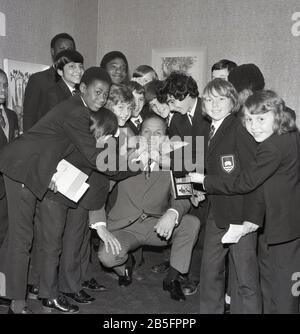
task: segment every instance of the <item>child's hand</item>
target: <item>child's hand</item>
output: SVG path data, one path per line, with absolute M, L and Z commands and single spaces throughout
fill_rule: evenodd
M 204 174 L 192 172 L 193 173 L 189 173 L 190 178 L 192 183 L 203 183 L 204 179 Z
M 193 193 L 192 198 L 191 196 L 190 200 L 193 205 L 193 206 L 198 207 L 199 203 L 205 200 L 205 193 L 201 191 L 197 190 L 194 190 Z

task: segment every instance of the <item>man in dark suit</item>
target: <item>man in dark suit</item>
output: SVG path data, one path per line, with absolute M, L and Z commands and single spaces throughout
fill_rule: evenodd
M 23 130 L 24 132 L 28 130 L 42 117 L 43 113 L 42 106 L 41 102 L 42 102 L 50 87 L 51 87 L 57 82 L 56 71 L 52 65 L 49 69 L 39 72 L 32 74 L 29 79 L 28 83 L 26 87 L 25 92 L 23 108 Z M 61 33 L 53 37 L 50 44 L 51 50 L 51 54 L 53 61 L 57 54 L 63 50 L 68 49 L 75 50 L 76 48 L 74 39 L 69 35 L 65 33 Z
M 113 241 L 99 248 L 99 259 L 105 266 L 113 268 L 119 276 L 119 284 L 125 286 L 131 284 L 132 265 L 132 257 L 127 253 L 144 245 L 163 247 L 171 243 L 170 267 L 167 276 L 163 282 L 163 289 L 169 291 L 172 299 L 180 301 L 186 300 L 178 279 L 180 274 L 184 274 L 188 272 L 192 250 L 197 236 L 200 224 L 198 219 L 191 215 L 187 215 L 190 206 L 188 200 L 175 200 L 172 196 L 170 172 L 157 170 L 148 174 L 144 173 L 127 179 L 118 183 L 115 190 L 117 194 L 115 202 L 108 214 L 108 229 L 103 225 L 99 226 L 97 230 L 100 237 L 109 238 Z M 155 115 L 146 119 L 142 125 L 141 136 L 146 138 L 149 144 L 153 135 L 163 138 L 166 132 L 166 124 L 161 118 Z
M 180 177 L 187 170 L 184 166 L 188 166 L 188 162 L 194 163 L 197 157 L 196 144 L 196 138 L 203 135 L 205 140 L 209 131 L 209 126 L 210 122 L 202 114 L 201 98 L 200 100 L 197 84 L 193 78 L 185 74 L 181 73 L 173 72 L 165 81 L 160 90 L 161 96 L 165 96 L 170 109 L 174 113 L 169 124 L 168 133 L 170 137 L 179 136 L 183 141 L 185 136 L 190 136 L 192 144 L 192 156 L 183 156 L 184 165 L 182 171 L 175 171 Z M 201 228 L 198 240 L 194 249 L 190 268 L 189 277 L 183 285 L 183 290 L 187 295 L 195 293 L 200 279 L 200 270 L 205 228 L 206 212 L 207 200 L 200 204 L 198 208 L 191 208 L 190 213 L 198 217 L 201 222 Z
M 86 160 L 87 165 L 96 170 L 96 158 L 102 150 L 96 148 L 96 141 L 90 131 L 90 113 L 98 111 L 100 107 L 105 104 L 111 81 L 107 73 L 95 66 L 86 71 L 82 78 L 80 85 L 81 96 L 75 96 L 60 104 L 54 108 L 29 131 L 12 143 L 4 147 L 0 159 L 0 170 L 4 174 L 8 200 L 9 224 L 9 234 L 6 259 L 7 263 L 6 273 L 7 277 L 7 297 L 12 299 L 11 312 L 20 313 L 26 313 L 25 302 L 29 256 L 33 233 L 32 223 L 37 198 L 42 199 L 46 192 L 59 161 L 78 149 Z M 53 303 L 60 303 L 56 299 Z

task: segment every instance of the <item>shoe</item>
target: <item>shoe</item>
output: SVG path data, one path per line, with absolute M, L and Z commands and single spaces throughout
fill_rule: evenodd
M 6 314 L 33 314 L 33 311 L 31 310 L 27 307 L 24 308 L 21 312 L 22 313 L 18 313 L 14 312 L 9 306 L 8 313 Z
M 155 265 L 151 267 L 151 271 L 158 274 L 167 272 L 168 271 L 170 266 L 169 261 L 164 261 L 166 262 L 163 262 L 159 264 Z
M 28 283 L 27 288 L 27 297 L 30 299 L 37 300 L 38 298 L 39 288 L 35 285 L 29 285 Z
M 199 281 L 194 281 L 187 279 L 189 280 L 183 280 L 181 284 L 182 290 L 185 296 L 194 295 L 197 291 L 198 290 L 197 288 L 199 284 Z
M 71 304 L 63 295 L 61 295 L 57 297 L 59 298 L 49 299 L 42 299 L 42 303 L 43 309 L 46 312 L 51 312 L 55 310 L 65 313 L 69 313 L 74 314 L 79 312 L 79 307 L 76 305 Z
M 226 303 L 225 304 L 224 314 L 230 314 L 230 304 Z
M 0 297 L 0 306 L 9 307 L 11 303 L 11 300 L 6 298 Z
M 185 296 L 182 290 L 180 282 L 176 279 L 177 280 L 173 280 L 168 283 L 164 281 L 163 282 L 163 290 L 169 291 L 170 293 L 171 298 L 177 301 L 185 301 Z
M 85 289 L 87 289 L 93 291 L 106 291 L 108 290 L 105 286 L 101 285 L 93 278 L 92 279 L 85 281 L 82 283 L 82 287 Z
M 128 259 L 125 264 L 125 274 L 121 276 L 120 274 L 119 277 L 119 281 L 118 279 L 119 286 L 123 286 L 125 287 L 131 284 L 132 282 L 132 276 L 133 270 L 135 263 L 134 256 L 133 258 L 132 254 L 128 254 Z
M 64 295 L 65 296 L 71 299 L 79 304 L 90 304 L 95 301 L 95 298 L 94 298 L 87 294 L 84 290 L 81 290 L 77 293 L 63 293 Z

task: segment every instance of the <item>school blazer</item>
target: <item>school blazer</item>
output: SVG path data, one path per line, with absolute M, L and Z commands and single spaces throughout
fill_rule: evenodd
M 3 130 L 1 126 L 0 128 L 0 150 L 6 145 L 13 140 L 18 137 L 19 132 L 18 119 L 16 114 L 14 111 L 4 107 L 8 119 L 9 127 L 9 142 Z M 4 182 L 2 174 L 0 174 L 0 199 L 4 197 L 5 193 L 5 189 Z
M 159 216 L 164 214 L 166 210 L 172 207 L 178 211 L 179 215 L 178 221 L 180 222 L 183 215 L 188 212 L 190 205 L 189 200 L 175 200 L 171 195 L 171 180 L 169 172 L 159 171 L 153 171 L 150 175 L 149 179 L 146 178 L 144 173 L 126 179 L 118 183 L 114 189 L 112 195 L 115 199 L 111 209 L 108 214 L 108 229 L 112 231 L 118 230 L 130 225 L 144 213 L 146 213 L 150 215 Z
M 242 125 L 240 120 L 234 113 L 225 118 L 213 137 L 207 150 L 205 164 L 206 173 L 210 175 L 217 175 L 231 179 L 240 174 L 242 170 L 246 168 L 254 158 L 256 147 L 256 143 L 253 138 L 245 129 Z M 232 196 L 222 195 L 209 195 L 208 200 L 217 226 L 221 228 L 227 228 L 231 224 L 242 224 L 245 201 L 245 195 L 236 195 Z
M 52 65 L 49 69 L 39 72 L 32 74 L 29 79 L 25 91 L 23 107 L 23 128 L 24 132 L 28 130 L 44 115 L 43 110 L 43 103 L 50 87 L 51 87 L 57 82 L 56 71 Z
M 40 200 L 43 197 L 48 187 L 53 174 L 56 172 L 56 166 L 60 160 L 67 157 L 72 153 L 77 150 L 84 156 L 86 166 L 96 170 L 96 158 L 101 149 L 96 149 L 96 142 L 89 129 L 90 115 L 90 110 L 84 106 L 83 102 L 79 96 L 74 96 L 69 99 L 57 105 L 50 111 L 33 127 L 14 141 L 5 146 L 0 157 L 0 171 L 12 179 L 25 184 Z
M 258 145 L 257 149 L 253 162 L 237 176 L 232 178 L 209 175 L 205 177 L 204 184 L 206 191 L 211 194 L 243 194 L 258 188 L 261 195 L 258 199 L 265 210 L 265 232 L 268 244 L 274 244 L 289 241 L 300 237 L 300 212 L 299 208 L 300 190 L 300 143 L 299 132 L 295 132 L 297 131 L 279 135 L 274 134 Z
M 51 87 L 43 97 L 42 100 L 42 105 L 40 115 L 43 116 L 50 110 L 59 103 L 71 97 L 72 95 L 70 90 L 63 80 L 61 79 Z

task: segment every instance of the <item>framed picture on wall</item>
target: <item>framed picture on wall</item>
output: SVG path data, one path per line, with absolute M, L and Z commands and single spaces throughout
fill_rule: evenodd
M 180 71 L 185 73 L 193 77 L 196 81 L 198 85 L 199 93 L 201 94 L 207 81 L 206 79 L 207 55 L 207 51 L 206 47 L 199 47 L 197 48 L 160 48 L 152 50 L 152 67 L 156 70 L 158 75 L 161 80 L 165 79 L 172 71 Z
M 8 78 L 9 90 L 7 107 L 13 110 L 17 113 L 19 125 L 20 133 L 22 133 L 23 127 L 23 105 L 25 89 L 31 74 L 47 69 L 49 65 L 36 64 L 32 63 L 17 61 L 9 59 L 3 59 L 3 68 L 7 75 Z

